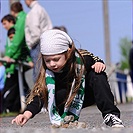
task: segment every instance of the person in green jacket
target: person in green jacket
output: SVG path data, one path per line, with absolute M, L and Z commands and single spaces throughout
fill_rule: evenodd
M 13 40 L 9 40 L 6 46 L 5 55 L 4 59 L 5 59 L 7 63 L 11 63 L 11 62 L 13 58 L 16 62 L 18 60 L 25 61 L 27 53 L 27 49 L 29 53 L 29 50 L 26 44 L 25 39 L 25 31 L 24 33 L 25 26 L 25 22 L 26 14 L 23 10 L 22 4 L 20 2 L 16 2 L 11 5 L 11 13 L 16 19 L 16 24 L 10 28 L 14 27 L 15 31 L 15 33 L 12 39 Z M 3 112 L 19 112 L 21 107 L 20 106 L 20 100 L 19 89 L 18 78 L 18 74 L 17 65 L 12 64 L 8 64 L 6 67 L 7 78 L 6 80 L 5 87 L 3 93 Z M 33 66 L 33 64 L 31 60 L 31 58 L 29 58 L 28 61 L 30 66 Z
M 11 62 L 11 59 L 17 60 L 22 58 L 21 57 L 24 53 L 22 52 L 22 48 L 25 47 L 27 47 L 25 40 L 25 31 L 24 33 L 25 25 L 26 14 L 23 10 L 22 4 L 20 2 L 16 2 L 12 4 L 11 7 L 11 13 L 15 18 L 16 16 L 16 25 L 15 23 L 14 27 L 16 31 L 15 34 L 13 38 L 10 42 L 10 46 L 9 46 L 7 51 L 6 49 L 5 58 L 7 62 Z
M 1 20 L 1 22 L 3 26 L 7 31 L 11 28 L 14 27 L 14 26 L 16 22 L 16 21 L 15 17 L 10 14 L 8 14 L 4 16 Z M 6 67 L 6 73 L 7 75 L 9 71 L 12 75 L 13 72 L 14 74 L 15 66 L 14 64 L 11 64 L 9 68 L 9 64 L 8 66 L 5 62 L 4 64 Z M 5 49 L 5 56 L 7 51 L 8 51 L 10 43 L 10 39 L 8 37 L 6 42 Z

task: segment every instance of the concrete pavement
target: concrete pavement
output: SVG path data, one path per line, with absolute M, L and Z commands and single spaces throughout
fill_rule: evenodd
M 121 119 L 122 119 L 125 126 L 125 128 L 114 128 L 108 127 L 104 124 L 103 123 L 103 119 L 100 112 L 99 111 L 96 106 L 91 106 L 82 110 L 80 118 L 79 122 L 80 121 L 82 121 L 87 123 L 87 128 L 83 129 L 79 128 L 80 129 L 70 129 L 60 128 L 54 129 L 56 128 L 51 128 L 51 125 L 49 120 L 48 113 L 40 113 L 30 120 L 28 122 L 25 126 L 21 127 L 18 126 L 14 124 L 13 126 L 11 123 L 11 119 L 12 121 L 13 117 L 7 117 L 1 118 L 0 131 L 1 131 L 0 133 L 69 133 L 91 133 L 133 133 L 133 103 L 130 103 L 126 104 L 119 104 L 118 107 L 121 111 Z

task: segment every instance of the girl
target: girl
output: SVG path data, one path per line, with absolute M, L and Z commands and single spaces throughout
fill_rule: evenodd
M 74 43 L 70 37 L 64 32 L 60 30 L 55 29 L 51 30 L 48 30 L 43 33 L 40 38 L 41 43 L 40 48 L 41 46 L 41 55 L 42 65 L 38 79 L 28 98 L 27 103 L 27 107 L 24 113 L 19 115 L 14 119 L 13 118 L 12 123 L 16 122 L 17 125 L 23 126 L 29 119 L 33 117 L 38 113 L 39 113 L 44 104 L 48 111 L 51 124 L 60 126 L 71 121 L 75 121 L 79 119 L 81 109 L 86 107 L 95 103 L 101 112 L 104 119 L 104 123 L 109 126 L 114 127 L 124 127 L 121 120 L 119 119 L 120 115 L 120 111 L 114 104 L 114 98 L 111 92 L 110 87 L 107 81 L 107 77 L 104 71 L 105 70 L 105 66 L 102 60 L 90 53 L 84 50 L 79 50 L 79 51 L 75 48 Z M 66 118 L 71 118 L 67 121 Z

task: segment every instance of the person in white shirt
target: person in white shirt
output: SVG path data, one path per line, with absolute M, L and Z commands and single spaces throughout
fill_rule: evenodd
M 34 64 L 33 73 L 33 79 L 34 83 L 36 81 L 38 76 L 39 66 L 36 66 L 37 59 L 39 55 L 40 51 L 40 41 L 39 39 L 41 34 L 45 31 L 49 29 L 52 29 L 52 23 L 48 14 L 43 7 L 39 4 L 37 0 L 25 0 L 26 5 L 30 8 L 31 8 L 31 9 L 27 15 L 26 19 L 25 32 L 26 42 L 30 50 L 30 53 Z

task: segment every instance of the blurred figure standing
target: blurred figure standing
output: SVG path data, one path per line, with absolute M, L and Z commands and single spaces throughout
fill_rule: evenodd
M 5 77 L 5 67 L 2 63 L 1 61 L 0 63 L 0 91 L 2 91 L 4 87 Z
M 132 46 L 130 50 L 129 57 L 130 70 L 130 72 L 132 83 L 133 85 L 133 40 L 132 42 Z
M 2 92 L 3 102 L 3 112 L 19 112 L 21 107 L 20 104 L 19 86 L 18 81 L 18 73 L 17 66 L 13 64 L 10 64 L 12 60 L 10 59 L 19 60 L 23 60 L 24 55 L 28 54 L 27 53 L 28 48 L 25 41 L 25 31 L 24 33 L 25 26 L 25 22 L 26 14 L 23 10 L 22 4 L 20 2 L 16 2 L 11 5 L 11 14 L 16 18 L 16 22 L 14 26 L 14 22 L 13 25 L 8 29 L 8 33 L 13 26 L 15 29 L 15 33 L 11 40 L 8 37 L 8 41 L 6 47 L 5 56 L 4 58 L 8 64 L 6 66 L 6 79 L 5 86 Z M 5 27 L 4 22 L 6 21 L 2 21 L 3 26 Z M 6 27 L 8 27 L 7 24 Z
M 1 98 L 2 94 L 2 90 L 4 89 L 5 81 L 5 68 L 3 64 L 2 63 L 1 61 L 0 64 L 0 114 L 2 111 L 2 96 Z
M 26 42 L 30 50 L 31 57 L 33 61 L 34 65 L 33 72 L 33 78 L 34 84 L 37 79 L 39 70 L 39 66 L 36 66 L 36 64 L 38 57 L 40 53 L 40 35 L 45 31 L 49 29 L 52 29 L 52 23 L 48 14 L 45 10 L 37 1 L 38 0 L 25 0 L 26 5 L 30 8 L 31 8 L 30 12 L 27 15 L 26 19 L 25 34 L 26 38 Z
M 13 111 L 11 112 L 16 112 L 18 111 L 19 113 L 20 105 L 21 104 L 15 104 L 17 110 L 14 110 L 13 104 L 15 103 L 17 97 L 18 102 L 19 101 L 18 99 L 19 97 L 15 95 L 17 94 L 19 95 L 18 89 L 19 91 L 18 76 L 18 72 L 16 68 L 16 65 L 14 64 L 4 63 L 4 64 L 6 68 L 6 77 L 4 89 L 2 90 L 1 95 L 2 100 L 1 107 L 2 108 L 1 113 L 4 112 L 9 113 L 7 112 Z M 4 28 L 8 31 L 13 27 L 14 27 L 14 26 L 16 22 L 15 17 L 10 14 L 6 15 L 1 19 L 1 22 Z M 4 58 L 5 58 L 7 62 L 10 62 L 11 60 L 9 56 L 7 56 L 8 51 L 10 51 L 11 42 L 9 38 L 7 36 L 7 40 L 6 42 Z M 11 58 L 13 58 L 12 56 Z M 17 93 L 16 92 L 17 90 Z

